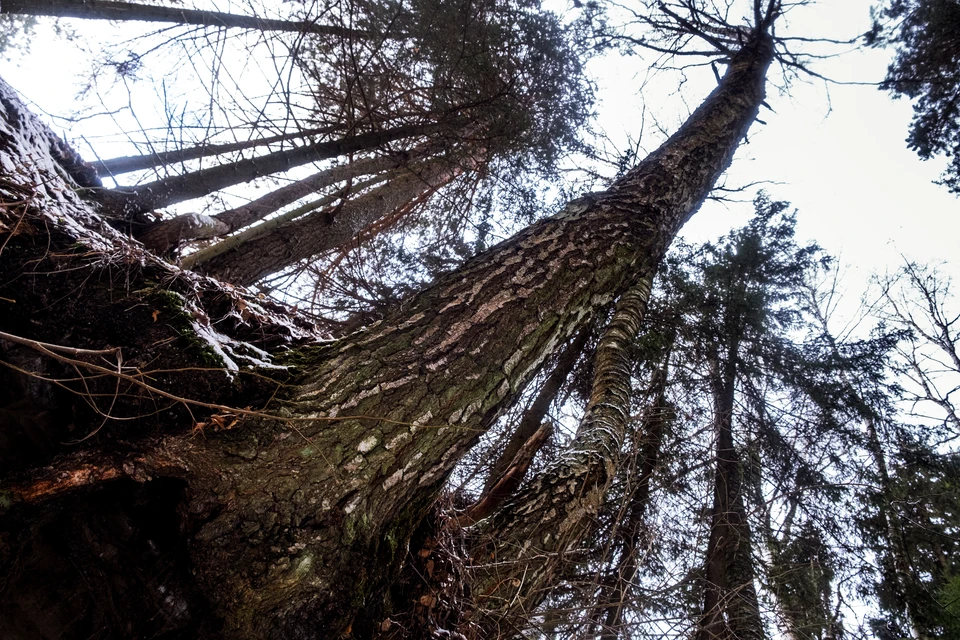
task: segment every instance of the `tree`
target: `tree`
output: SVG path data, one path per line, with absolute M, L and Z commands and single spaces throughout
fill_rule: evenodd
M 335 341 L 296 345 L 280 356 L 281 345 L 314 338 L 303 323 L 256 297 L 171 267 L 106 225 L 67 179 L 72 158 L 4 86 L 3 155 L 14 159 L 15 174 L 3 182 L 5 243 L 0 258 L 3 343 L 13 385 L 38 385 L 61 402 L 44 403 L 39 393 L 24 413 L 4 424 L 5 433 L 35 435 L 22 427 L 49 412 L 70 415 L 82 446 L 56 446 L 57 438 L 10 448 L 5 459 L 23 458 L 21 475 L 4 479 L 2 562 L 16 581 L 4 590 L 11 634 L 28 635 L 45 619 L 76 635 L 104 628 L 174 631 L 234 637 L 304 637 L 389 630 L 389 613 L 399 605 L 389 587 L 453 466 L 522 391 L 554 350 L 612 307 L 612 316 L 599 341 L 590 404 L 570 450 L 476 527 L 478 532 L 497 532 L 495 562 L 474 565 L 468 577 L 487 628 L 529 615 L 554 585 L 561 561 L 582 542 L 613 478 L 626 429 L 625 351 L 638 329 L 654 272 L 680 226 L 696 211 L 730 161 L 764 100 L 765 75 L 777 49 L 770 31 L 781 10 L 778 2 L 756 2 L 753 25 L 724 35 L 722 52 L 731 53 L 721 83 L 668 141 L 604 191 L 590 194 L 470 260 L 398 306 L 383 321 Z M 88 584 L 54 603 L 43 597 L 54 583 Z M 267 347 L 292 368 L 285 374 L 269 369 Z M 46 558 L 71 555 L 78 560 L 39 571 Z M 71 426 L 55 420 L 46 426 L 62 443 Z M 138 605 L 122 612 L 116 601 L 132 591 Z M 58 311 L 37 325 L 37 313 L 53 305 Z M 253 376 L 240 366 L 260 365 Z
M 295 21 L 271 19 L 213 11 L 187 9 L 175 7 L 105 0 L 8 0 L 0 9 L 0 13 L 17 15 L 65 17 L 71 18 L 160 22 L 223 28 L 239 28 L 263 31 L 267 30 L 288 31 L 326 35 L 355 37 L 369 35 L 352 30 L 318 24 L 311 19 Z
M 894 46 L 896 53 L 881 87 L 898 97 L 905 96 L 914 100 L 914 114 L 907 143 L 922 158 L 927 159 L 942 154 L 951 160 L 943 178 L 943 182 L 953 193 L 960 193 L 960 157 L 957 152 L 960 141 L 960 104 L 957 97 L 957 89 L 960 84 L 960 40 L 957 35 L 960 24 L 960 4 L 954 0 L 893 0 L 880 10 L 874 29 L 867 36 L 867 42 L 875 46 Z
M 795 218 L 786 212 L 787 204 L 760 198 L 756 202 L 756 215 L 748 226 L 723 239 L 718 245 L 707 244 L 690 259 L 679 262 L 672 286 L 681 292 L 681 313 L 689 325 L 685 330 L 690 340 L 686 358 L 688 364 L 703 371 L 701 386 L 711 399 L 714 446 L 713 502 L 709 512 L 709 536 L 704 563 L 701 614 L 697 623 L 697 638 L 764 638 L 765 633 L 758 596 L 759 567 L 753 549 L 771 541 L 769 520 L 748 517 L 748 510 L 767 514 L 764 482 L 780 482 L 782 474 L 775 461 L 792 457 L 790 474 L 803 465 L 785 444 L 784 425 L 771 425 L 769 417 L 782 390 L 777 388 L 784 375 L 782 364 L 794 348 L 785 334 L 797 327 L 799 317 L 792 305 L 805 278 L 817 264 L 819 249 L 815 246 L 797 246 L 794 240 Z
M 881 559 L 881 580 L 876 588 L 884 616 L 874 621 L 876 627 L 894 631 L 902 628 L 914 638 L 945 637 L 955 628 L 956 618 L 945 595 L 955 572 L 946 549 L 951 543 L 957 509 L 947 488 L 955 482 L 956 454 L 941 445 L 952 440 L 957 432 L 956 410 L 952 396 L 960 362 L 956 355 L 956 315 L 952 309 L 951 282 L 934 268 L 907 262 L 899 271 L 879 279 L 881 306 L 877 314 L 887 326 L 896 331 L 899 339 L 893 352 L 900 385 L 897 396 L 906 407 L 903 422 L 893 422 L 888 411 L 874 411 L 865 418 L 867 448 L 873 458 L 878 486 L 862 524 L 866 536 L 877 549 Z
M 92 191 L 105 211 L 157 253 L 172 253 L 194 242 L 218 245 L 190 257 L 185 265 L 245 285 L 321 254 L 332 263 L 347 250 L 425 209 L 438 218 L 450 209 L 430 202 L 505 181 L 520 181 L 517 174 L 550 173 L 557 159 L 577 143 L 575 133 L 589 111 L 589 97 L 572 41 L 555 16 L 540 10 L 537 2 L 469 2 L 460 6 L 420 1 L 407 3 L 361 2 L 291 9 L 308 16 L 301 21 L 283 22 L 150 5 L 58 2 L 8 8 L 12 11 L 106 17 L 148 18 L 200 25 L 194 30 L 163 32 L 159 43 L 145 38 L 141 51 L 134 43 L 104 62 L 127 83 L 161 50 L 186 49 L 191 66 L 211 65 L 211 78 L 203 90 L 209 97 L 209 113 L 170 115 L 181 107 L 169 104 L 161 138 L 137 141 L 148 153 L 97 161 L 80 182 Z M 244 51 L 267 48 L 277 72 L 266 79 L 266 97 L 249 97 L 257 88 L 248 86 L 221 87 L 229 77 L 242 75 L 224 52 L 231 43 Z M 252 181 L 290 183 L 243 204 L 223 191 Z M 185 123 L 196 119 L 208 134 L 191 146 L 183 145 Z M 100 178 L 115 180 L 134 171 L 133 183 L 105 189 Z M 221 32 L 232 25 L 252 31 L 244 41 Z M 206 199 L 185 216 L 177 204 Z M 313 11 L 331 24 L 319 32 Z M 301 168 L 314 164 L 319 171 L 308 176 Z M 451 47 L 459 48 L 457 57 L 442 54 Z M 354 27 L 363 24 L 362 38 Z M 164 149 L 174 139 L 177 148 Z

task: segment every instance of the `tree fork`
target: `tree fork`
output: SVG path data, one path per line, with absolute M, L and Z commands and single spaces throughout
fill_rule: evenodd
M 227 439 L 257 439 L 242 460 L 209 445 L 200 450 L 195 442 L 181 443 L 183 457 L 194 457 L 199 479 L 212 472 L 220 481 L 198 481 L 192 502 L 201 515 L 220 505 L 197 535 L 194 556 L 200 581 L 219 595 L 217 608 L 238 635 L 296 635 L 296 629 L 344 629 L 356 610 L 335 585 L 364 584 L 365 599 L 372 599 L 400 562 L 398 551 L 429 507 L 453 465 L 514 399 L 557 346 L 580 329 L 597 309 L 628 289 L 638 274 L 658 263 L 677 230 L 702 203 L 757 114 L 774 45 L 765 34 L 750 42 L 731 62 L 724 81 L 669 141 L 607 191 L 574 201 L 559 215 L 532 225 L 512 239 L 475 258 L 408 301 L 391 316 L 363 332 L 320 349 L 306 381 L 279 412 L 315 418 L 294 432 L 266 424 L 222 435 Z M 266 528 L 243 535 L 243 523 L 257 523 L 263 477 L 271 477 L 270 496 L 284 495 L 284 517 Z M 274 551 L 277 536 L 290 539 L 291 544 Z M 228 498 L 232 495 L 252 496 L 242 503 Z

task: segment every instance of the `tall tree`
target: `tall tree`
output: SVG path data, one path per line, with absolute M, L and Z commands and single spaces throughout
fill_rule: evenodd
M 451 469 L 508 406 L 557 347 L 613 305 L 612 319 L 599 342 L 589 407 L 570 451 L 477 527 L 498 534 L 493 562 L 474 567 L 470 578 L 475 599 L 496 621 L 529 614 L 553 587 L 561 560 L 580 545 L 616 471 L 628 415 L 627 348 L 639 326 L 654 271 L 681 225 L 697 210 L 729 163 L 764 100 L 765 75 L 777 48 L 771 32 L 781 3 L 755 1 L 752 27 L 732 30 L 720 44 L 730 56 L 721 83 L 668 141 L 603 192 L 590 194 L 471 260 L 410 298 L 376 325 L 338 340 L 296 347 L 282 361 L 297 366 L 278 387 L 265 363 L 284 336 L 308 340 L 309 332 L 265 303 L 155 259 L 104 224 L 63 175 L 64 148 L 25 110 L 14 93 L 4 86 L 1 149 L 17 172 L 3 182 L 5 243 L 0 258 L 3 339 L 15 384 L 61 385 L 75 391 L 73 426 L 82 442 L 52 461 L 49 446 L 32 452 L 23 474 L 3 480 L 3 566 L 40 568 L 58 554 L 78 558 L 40 571 L 4 572 L 18 577 L 3 590 L 11 635 L 29 636 L 49 619 L 76 636 L 102 627 L 181 630 L 238 637 L 308 637 L 389 628 L 390 584 Z M 51 606 L 41 596 L 54 584 L 88 584 Z M 117 419 L 160 416 L 151 430 Z M 137 591 L 137 606 L 120 611 L 120 593 Z M 56 408 L 35 394 L 34 416 Z M 239 399 L 261 401 L 266 409 L 237 409 Z M 122 289 L 106 284 L 116 268 L 124 275 Z M 262 365 L 257 376 L 244 375 L 247 363 Z M 46 323 L 38 312 L 60 304 Z M 191 421 L 189 412 L 203 409 L 209 416 Z M 128 612 L 152 611 L 151 623 Z M 12 432 L 26 424 L 19 420 L 4 427 Z
M 796 298 L 800 283 L 816 262 L 818 249 L 814 246 L 798 247 L 793 238 L 795 218 L 786 213 L 786 203 L 771 203 L 762 198 L 757 201 L 757 215 L 746 228 L 737 231 L 718 246 L 707 244 L 692 262 L 702 272 L 676 285 L 686 294 L 686 315 L 692 318 L 693 359 L 704 369 L 705 386 L 712 400 L 715 459 L 710 530 L 705 562 L 702 615 L 698 623 L 697 638 L 765 638 L 757 593 L 758 570 L 753 555 L 758 542 L 755 530 L 763 525 L 748 518 L 747 503 L 752 494 L 747 443 L 759 437 L 756 424 L 742 416 L 748 389 L 764 388 L 759 379 L 774 379 L 778 352 L 789 347 L 784 335 L 798 320 L 789 303 Z

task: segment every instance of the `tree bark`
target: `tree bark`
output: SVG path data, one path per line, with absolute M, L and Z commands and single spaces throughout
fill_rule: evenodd
M 617 380 L 627 365 L 623 341 L 632 339 L 629 327 L 640 321 L 636 299 L 607 345 L 598 349 L 597 371 L 600 378 L 572 449 L 555 467 L 532 481 L 530 485 L 487 520 L 479 523 L 476 535 L 487 557 L 492 553 L 497 560 L 494 566 L 478 568 L 475 580 L 475 596 L 490 613 L 491 628 L 531 613 L 544 598 L 558 568 L 586 535 L 613 477 L 624 435 L 627 411 L 624 380 Z M 648 217 L 659 222 L 647 225 L 653 235 L 641 240 L 643 259 L 633 271 L 632 287 L 650 277 L 677 230 L 702 203 L 717 178 L 729 164 L 733 154 L 755 117 L 764 96 L 765 74 L 774 54 L 771 37 L 760 32 L 734 57 L 720 85 L 668 141 L 598 198 L 598 208 L 611 214 Z
M 618 526 L 616 542 L 620 555 L 613 577 L 613 586 L 609 599 L 595 617 L 603 621 L 599 638 L 613 640 L 621 636 L 628 637 L 628 632 L 623 627 L 624 606 L 639 567 L 639 547 L 644 538 L 645 522 L 650 496 L 650 482 L 658 463 L 667 425 L 672 417 L 672 409 L 667 400 L 666 394 L 671 346 L 666 351 L 662 366 L 655 370 L 652 381 L 653 401 L 645 412 L 639 435 L 641 439 L 635 459 L 637 475 L 629 501 L 625 521 Z
M 550 407 L 583 351 L 591 332 L 589 329 L 584 329 L 562 352 L 552 372 L 527 410 L 498 458 L 491 466 L 483 492 L 484 496 L 498 484 L 520 450 L 541 429 Z
M 311 21 L 292 21 L 269 19 L 212 11 L 196 10 L 104 0 L 4 0 L 0 9 L 0 13 L 90 19 L 160 22 L 223 28 L 240 28 L 261 31 L 281 31 L 327 35 L 349 38 L 369 37 L 368 33 L 337 26 L 321 25 Z

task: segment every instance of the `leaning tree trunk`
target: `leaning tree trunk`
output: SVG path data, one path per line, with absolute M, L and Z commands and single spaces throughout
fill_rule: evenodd
M 571 448 L 553 468 L 539 477 L 478 528 L 476 535 L 486 554 L 497 558 L 495 566 L 478 568 L 473 594 L 490 615 L 491 628 L 530 614 L 545 597 L 561 566 L 586 536 L 613 478 L 625 434 L 629 403 L 628 384 L 629 358 L 626 349 L 643 316 L 642 297 L 649 293 L 649 280 L 678 228 L 696 211 L 731 158 L 755 118 L 764 96 L 765 74 L 773 55 L 773 41 L 765 34 L 757 34 L 733 59 L 720 85 L 668 141 L 604 193 L 597 195 L 597 210 L 625 221 L 624 230 L 638 225 L 650 231 L 633 236 L 644 247 L 628 278 L 634 290 L 632 300 L 622 300 L 619 321 L 598 348 L 595 383 L 587 410 Z
M 649 538 L 647 516 L 653 475 L 658 466 L 661 450 L 668 426 L 673 417 L 673 408 L 666 396 L 670 357 L 675 337 L 671 337 L 661 366 L 654 370 L 651 382 L 652 403 L 645 409 L 633 467 L 636 471 L 636 480 L 632 482 L 624 521 L 617 526 L 616 540 L 619 557 L 608 583 L 601 592 L 603 598 L 594 615 L 596 620 L 602 625 L 598 638 L 613 640 L 619 637 L 629 637 L 629 631 L 623 624 L 624 611 L 641 563 L 641 544 Z
M 202 435 L 132 433 L 124 451 L 100 454 L 94 447 L 4 485 L 2 508 L 29 515 L 32 503 L 72 495 L 83 486 L 126 478 L 138 483 L 167 478 L 183 488 L 180 525 L 171 530 L 186 541 L 192 579 L 207 597 L 211 614 L 222 620 L 225 634 L 233 638 L 333 636 L 351 627 L 359 610 L 374 611 L 402 559 L 412 533 L 427 512 L 456 462 L 516 399 L 543 363 L 602 309 L 632 290 L 620 304 L 624 322 L 598 357 L 615 374 L 650 277 L 680 226 L 696 211 L 731 158 L 757 113 L 773 48 L 770 37 L 758 34 L 732 59 L 722 83 L 674 136 L 608 190 L 573 201 L 560 214 L 541 221 L 473 259 L 408 300 L 381 322 L 341 340 L 294 351 L 287 360 L 296 362 L 302 378 L 278 392 L 266 417 L 235 410 L 244 418 L 236 423 L 222 413 Z M 537 483 L 544 496 L 526 492 L 498 512 L 505 542 L 534 540 L 561 556 L 581 537 L 607 486 L 623 434 L 622 382 L 617 374 L 597 390 L 620 397 L 608 409 L 595 400 L 579 439 L 588 445 L 583 458 Z M 146 285 L 136 247 L 108 229 L 87 233 L 97 217 L 66 188 L 62 200 L 33 197 L 24 210 L 65 249 L 81 235 L 91 251 L 127 263 L 125 295 L 134 296 Z M 12 96 L 6 96 L 0 148 L 21 173 L 36 164 L 36 144 L 23 130 L 37 125 Z M 96 276 L 116 263 L 75 256 L 73 272 L 51 273 L 44 285 L 71 274 L 89 273 L 73 296 L 93 296 L 98 290 Z M 140 386 L 142 402 L 161 401 L 165 374 L 150 378 L 100 367 L 98 377 Z M 549 586 L 555 563 L 524 555 L 515 565 L 532 565 L 526 602 Z M 33 273 L 34 265 L 15 262 L 29 239 L 19 235 L 0 254 L 0 268 Z M 87 316 L 100 310 L 83 304 L 69 306 L 69 324 L 93 336 L 99 328 Z M 46 170 L 44 181 L 12 186 L 7 189 L 56 191 L 63 179 Z M 208 341 L 217 335 L 199 308 L 188 320 Z M 140 314 L 138 329 L 151 329 L 149 309 L 132 303 L 118 310 Z M 481 592 L 504 598 L 492 573 L 477 580 Z M 162 354 L 172 341 L 152 339 L 144 346 Z M 18 326 L 26 333 L 40 330 L 27 321 Z M 187 274 L 168 279 L 171 286 L 191 277 Z M 4 224 L 11 228 L 17 219 L 5 215 Z M 519 543 L 523 555 L 537 550 Z M 212 407 L 218 395 L 201 398 Z
M 237 28 L 261 31 L 281 31 L 336 36 L 346 38 L 369 37 L 368 33 L 338 26 L 322 25 L 312 21 L 293 21 L 270 19 L 212 11 L 197 10 L 105 0 L 5 0 L 0 6 L 0 13 L 92 19 L 146 21 L 223 28 Z
M 334 133 L 338 130 L 335 126 L 320 128 L 306 129 L 230 143 L 201 143 L 192 147 L 187 147 L 166 151 L 156 151 L 145 154 L 112 158 L 97 161 L 90 163 L 101 176 L 112 176 L 175 164 L 212 156 L 242 151 L 262 146 Z
M 205 196 L 221 189 L 318 161 L 339 157 L 360 151 L 376 149 L 394 141 L 422 136 L 437 132 L 442 125 L 433 124 L 400 126 L 385 130 L 362 133 L 331 141 L 319 142 L 245 159 L 184 174 L 161 179 L 133 187 L 123 187 L 95 192 L 96 198 L 110 215 L 134 220 L 138 215 L 185 201 Z
M 344 201 L 342 206 L 288 220 L 285 214 L 227 239 L 203 252 L 204 260 L 186 257 L 191 265 L 202 272 L 234 284 L 247 285 L 328 250 L 348 247 L 370 225 L 374 224 L 449 183 L 463 172 L 465 166 L 453 164 L 450 160 L 438 159 L 416 165 L 400 167 L 392 171 L 393 178 L 376 188 Z M 233 238 L 242 238 L 249 234 L 239 245 L 234 245 Z

